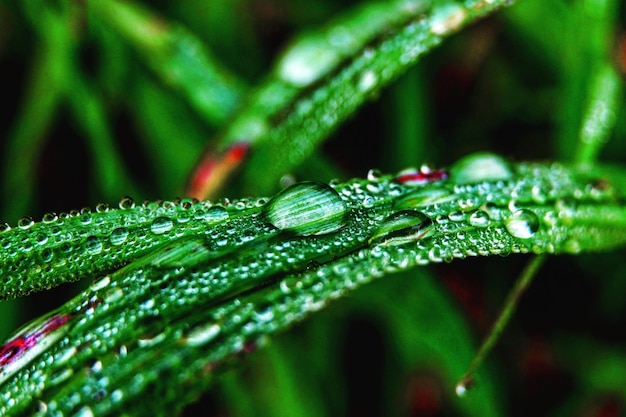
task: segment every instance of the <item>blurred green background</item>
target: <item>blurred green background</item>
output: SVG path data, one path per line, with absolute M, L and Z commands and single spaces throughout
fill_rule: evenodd
M 2 82 L 0 129 L 1 186 L 0 219 L 13 224 L 23 215 L 39 219 L 47 211 L 61 212 L 105 202 L 113 204 L 127 194 L 138 200 L 182 197 L 192 169 L 252 88 L 262 82 L 280 51 L 301 31 L 319 26 L 361 2 L 324 0 L 136 1 L 140 18 L 112 13 L 106 3 L 95 1 L 1 1 L 0 6 L 0 75 Z M 185 415 L 226 416 L 383 416 L 618 416 L 626 414 L 626 273 L 621 250 L 614 253 L 549 258 L 521 303 L 517 314 L 479 376 L 479 387 L 463 400 L 455 398 L 453 389 L 528 258 L 521 256 L 457 261 L 387 277 L 340 301 L 279 337 L 224 378 Z M 593 99 L 605 100 L 612 122 L 600 135 L 607 142 L 597 159 L 622 165 L 626 159 L 626 115 L 621 85 L 626 77 L 626 2 L 605 0 L 525 0 L 452 36 L 347 121 L 304 164 L 285 174 L 299 181 L 364 176 L 371 167 L 391 172 L 428 162 L 441 167 L 472 151 L 490 150 L 516 160 L 553 160 L 570 162 L 580 158 L 580 136 L 590 118 L 587 109 Z M 59 305 L 88 282 L 1 304 L 0 336 L 5 337 L 25 321 Z M 224 88 L 222 103 L 206 104 L 193 86 L 212 78 Z M 173 36 L 196 53 L 188 62 L 163 48 L 166 36 Z M 222 196 L 243 197 L 236 181 L 223 188 Z M 139 37 L 132 29 L 142 27 L 155 36 Z M 601 77 L 609 71 L 616 88 Z

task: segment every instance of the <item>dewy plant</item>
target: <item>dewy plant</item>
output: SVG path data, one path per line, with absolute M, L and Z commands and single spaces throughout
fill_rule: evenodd
M 522 283 L 511 297 L 513 304 L 548 254 L 580 254 L 613 250 L 626 244 L 626 169 L 596 161 L 619 119 L 622 82 L 612 63 L 603 55 L 615 7 L 604 1 L 582 2 L 567 16 L 594 16 L 589 68 L 584 83 L 574 82 L 565 95 L 572 98 L 563 114 L 576 114 L 562 131 L 560 162 L 520 162 L 493 152 L 472 152 L 447 166 L 423 166 L 386 175 L 372 168 L 363 179 L 296 182 L 274 192 L 282 176 L 308 164 L 338 172 L 316 153 L 322 143 L 365 103 L 373 99 L 450 34 L 514 1 L 498 0 L 366 2 L 334 18 L 327 26 L 300 35 L 283 53 L 256 88 L 246 91 L 246 83 L 228 72 L 199 39 L 186 29 L 159 19 L 151 11 L 131 2 L 92 0 L 81 9 L 106 46 L 124 44 L 143 60 L 151 75 L 139 77 L 138 88 L 147 98 L 162 95 L 145 86 L 157 79 L 169 86 L 202 121 L 217 132 L 190 177 L 186 198 L 137 202 L 127 196 L 115 208 L 104 204 L 60 214 L 49 212 L 39 222 L 25 216 L 14 224 L 0 223 L 0 299 L 9 300 L 78 280 L 90 282 L 87 289 L 10 336 L 0 350 L 0 416 L 32 416 L 171 415 L 182 410 L 217 383 L 226 370 L 263 345 L 272 336 L 374 279 L 432 264 L 474 257 L 519 254 L 539 255 L 522 276 Z M 12 202 L 5 215 L 22 215 L 35 195 L 21 189 L 35 181 L 27 168 L 35 163 L 43 131 L 63 96 L 88 138 L 93 153 L 100 155 L 93 167 L 100 188 L 109 196 L 125 183 L 129 192 L 136 190 L 112 144 L 112 134 L 102 102 L 80 69 L 73 25 L 77 5 L 30 2 L 22 7 L 44 43 L 43 70 L 34 74 L 31 95 L 4 154 L 3 199 Z M 455 345 L 458 321 L 434 288 L 420 294 L 442 308 L 436 318 L 450 327 L 437 331 L 439 339 L 422 350 L 436 359 L 442 350 L 459 357 L 468 344 Z M 150 137 L 168 114 L 169 95 L 159 110 L 149 98 L 136 111 Z M 466 415 L 497 415 L 501 407 L 490 393 L 493 403 L 458 407 Z M 165 182 L 178 147 L 162 140 L 162 177 Z M 393 322 L 407 341 L 417 323 L 405 318 Z M 474 383 L 475 361 L 457 389 L 460 393 Z M 196 123 L 172 118 L 162 125 L 189 127 Z M 217 198 L 229 183 L 239 194 Z M 479 361 L 492 345 L 490 340 L 480 352 Z M 442 373 L 454 371 L 446 360 Z M 300 398 L 286 388 L 281 395 Z M 242 198 L 238 195 L 263 195 L 267 197 Z

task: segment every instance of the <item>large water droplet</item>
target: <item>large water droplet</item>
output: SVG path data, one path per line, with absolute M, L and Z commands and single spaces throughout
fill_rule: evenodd
M 33 219 L 30 217 L 22 217 L 18 222 L 18 227 L 25 230 L 31 227 L 34 223 Z
M 309 37 L 303 39 L 295 46 L 288 50 L 280 61 L 278 67 L 278 72 L 281 78 L 292 85 L 299 87 L 304 87 L 316 81 L 328 73 L 336 64 L 340 59 L 340 55 L 326 44 L 320 42 L 320 38 L 313 38 Z
M 204 220 L 211 222 L 217 222 L 227 220 L 229 217 L 227 210 L 223 207 L 219 205 L 214 205 L 207 210 L 204 216 Z
M 397 208 L 413 208 L 424 207 L 429 205 L 438 204 L 454 200 L 456 196 L 448 190 L 444 189 L 430 189 L 426 188 L 413 192 L 411 192 L 399 198 L 395 204 Z
M 471 214 L 469 221 L 472 226 L 479 227 L 483 227 L 487 226 L 490 220 L 489 216 L 487 212 L 482 210 L 478 210 Z
M 463 8 L 455 4 L 449 4 L 438 8 L 432 17 L 431 32 L 436 35 L 444 35 L 458 30 L 464 23 L 467 17 L 467 11 Z
M 385 245 L 397 245 L 422 239 L 434 231 L 434 225 L 431 219 L 422 212 L 414 210 L 404 210 L 388 216 L 370 239 L 370 243 L 381 243 Z
M 370 169 L 367 174 L 367 177 L 368 181 L 377 182 L 379 182 L 382 178 L 382 174 L 380 171 L 380 170 L 373 168 L 375 169 Z
M 158 218 L 154 219 L 151 225 L 151 231 L 156 234 L 161 234 L 165 233 L 169 231 L 173 228 L 173 224 L 172 220 L 168 217 L 163 216 Z
M 101 213 L 106 212 L 109 210 L 109 206 L 107 203 L 101 202 L 102 203 L 98 203 L 96 207 L 96 212 Z
M 92 255 L 96 255 L 98 254 L 102 251 L 102 247 L 103 247 L 102 243 L 98 237 L 93 235 L 88 237 L 87 238 L 85 242 L 85 247 L 88 253 Z
M 513 173 L 507 161 L 501 157 L 494 154 L 481 152 L 469 155 L 457 161 L 450 169 L 450 176 L 452 181 L 457 184 L 470 183 L 475 183 L 485 181 L 491 181 L 504 180 L 512 177 Z
M 112 231 L 110 238 L 110 241 L 112 245 L 119 245 L 123 244 L 126 240 L 128 236 L 128 232 L 127 229 L 123 228 L 117 228 Z
M 336 191 L 326 184 L 314 182 L 302 182 L 289 187 L 281 191 L 265 205 L 263 211 L 268 221 L 278 229 L 289 231 L 302 236 L 326 234 L 336 231 L 345 226 L 348 209 L 345 203 Z
M 522 239 L 527 239 L 532 237 L 539 230 L 539 219 L 535 213 L 526 209 L 522 209 L 515 212 L 505 220 L 505 226 L 508 232 L 513 236 Z
M 119 203 L 119 208 L 122 209 L 131 209 L 135 207 L 135 203 L 134 201 L 131 197 L 125 196 L 127 197 L 122 198 Z
M 48 212 L 43 215 L 42 221 L 45 223 L 52 223 L 56 221 L 57 221 L 58 217 L 54 212 Z
M 191 346 L 199 346 L 209 342 L 217 336 L 220 332 L 221 328 L 218 324 L 214 323 L 199 326 L 193 329 L 187 334 L 185 336 L 183 340 L 184 343 Z
M 98 291 L 105 287 L 109 285 L 111 281 L 110 276 L 107 275 L 94 281 L 89 288 L 93 291 Z
M 372 71 L 365 71 L 361 76 L 358 85 L 359 89 L 364 92 L 370 90 L 375 87 L 378 81 L 376 74 Z

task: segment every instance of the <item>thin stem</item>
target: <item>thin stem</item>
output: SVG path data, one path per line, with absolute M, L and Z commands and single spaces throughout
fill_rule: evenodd
M 482 343 L 479 350 L 473 359 L 464 375 L 460 379 L 456 387 L 456 391 L 457 395 L 462 396 L 466 394 L 467 390 L 476 385 L 475 374 L 477 370 L 491 351 L 509 322 L 522 296 L 536 275 L 546 258 L 546 255 L 538 255 L 533 257 L 518 279 L 515 286 L 508 295 L 505 303 L 497 319 L 493 325 L 487 336 Z

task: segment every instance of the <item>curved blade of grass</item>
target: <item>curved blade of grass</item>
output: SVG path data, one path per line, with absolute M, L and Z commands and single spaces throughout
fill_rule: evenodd
M 341 296 L 375 278 L 421 265 L 471 256 L 504 255 L 512 253 L 574 253 L 609 249 L 626 244 L 626 211 L 623 186 L 603 177 L 552 164 L 511 164 L 494 155 L 478 154 L 459 161 L 448 171 L 417 171 L 389 177 L 370 173 L 369 179 L 332 185 L 301 183 L 280 193 L 271 200 L 240 200 L 218 204 L 182 202 L 131 206 L 128 201 L 122 202 L 123 209 L 71 216 L 36 224 L 25 223 L 0 235 L 4 296 L 13 295 L 78 275 L 96 276 L 107 270 L 114 270 L 58 310 L 24 328 L 0 350 L 0 414 L 74 413 L 152 415 L 175 410 L 197 397 L 223 367 L 263 344 L 267 336 L 284 329 Z M 43 277 L 37 284 L 34 275 Z
M 598 155 L 612 133 L 620 109 L 623 96 L 623 82 L 615 69 L 606 62 L 600 65 L 593 71 L 590 82 L 586 107 L 583 117 L 575 159 L 578 164 L 594 164 L 598 159 Z
M 278 60 L 269 78 L 250 96 L 231 124 L 221 133 L 218 144 L 208 150 L 191 179 L 188 195 L 201 199 L 214 197 L 220 188 L 242 163 L 245 158 L 222 162 L 231 156 L 229 151 L 235 146 L 253 147 L 243 173 L 243 183 L 249 189 L 261 194 L 273 192 L 280 177 L 308 158 L 322 140 L 328 136 L 366 101 L 375 97 L 377 92 L 401 75 L 424 54 L 439 44 L 443 39 L 466 25 L 512 2 L 504 0 L 497 0 L 489 2 L 479 0 L 434 2 L 400 0 L 389 2 L 374 2 L 363 4 L 332 22 L 328 27 L 303 35 L 294 42 Z
M 350 242 L 341 250 L 350 252 L 384 237 L 384 228 L 376 236 L 375 231 L 382 227 L 384 218 L 405 209 L 424 211 L 429 218 L 429 231 L 435 219 L 457 214 L 461 223 L 450 222 L 454 232 L 465 232 L 464 223 L 469 212 L 476 212 L 478 228 L 467 230 L 484 239 L 481 251 L 471 253 L 484 255 L 502 252 L 522 251 L 553 252 L 600 249 L 618 244 L 624 231 L 619 228 L 623 220 L 616 199 L 622 183 L 614 181 L 608 175 L 620 171 L 585 169 L 577 170 L 539 165 L 512 165 L 496 156 L 478 154 L 460 161 L 452 168 L 451 175 L 461 184 L 479 179 L 492 180 L 482 187 L 470 186 L 464 188 L 450 180 L 432 181 L 449 175 L 444 171 L 419 171 L 381 180 L 372 172 L 372 179 L 355 182 L 361 190 L 355 195 L 351 190 L 353 183 L 336 186 L 350 208 L 345 210 L 374 219 L 359 227 L 357 235 L 361 237 Z M 171 202 L 148 202 L 138 206 L 129 198 L 120 200 L 120 210 L 111 209 L 105 204 L 99 205 L 94 212 L 87 210 L 44 216 L 43 221 L 36 223 L 24 217 L 14 229 L 6 223 L 0 236 L 0 272 L 3 282 L 0 294 L 2 298 L 11 298 L 87 276 L 101 275 L 150 253 L 156 248 L 184 238 L 206 239 L 209 249 L 208 259 L 217 259 L 231 254 L 244 244 L 267 242 L 279 235 L 280 227 L 288 227 L 289 219 L 273 225 L 264 206 L 267 199 L 229 201 L 213 204 L 207 201 L 199 202 L 188 199 Z M 551 222 L 548 227 L 540 228 L 537 236 L 541 238 L 539 246 L 534 239 L 517 242 L 509 233 L 502 233 L 506 221 L 517 206 L 522 220 L 529 220 L 522 209 L 533 209 L 531 219 L 537 228 L 541 222 Z M 437 254 L 426 251 L 419 256 L 422 262 L 465 256 L 463 249 L 479 243 L 461 241 Z M 568 215 L 575 216 L 564 226 L 553 208 L 556 203 L 569 209 Z M 582 234 L 578 239 L 570 239 L 575 230 L 586 228 L 595 232 Z M 496 218 L 499 228 L 484 227 L 491 216 Z M 447 242 L 454 237 L 447 232 L 441 236 Z M 311 185 L 309 192 L 314 193 L 319 190 Z M 312 222 L 304 231 L 317 226 Z M 477 210 L 489 202 L 489 208 Z M 398 241 L 392 235 L 390 242 Z
M 140 5 L 125 1 L 98 0 L 89 2 L 89 9 L 94 17 L 115 30 L 143 56 L 150 67 L 169 85 L 181 93 L 205 120 L 214 125 L 222 125 L 238 106 L 245 88 L 244 83 L 226 70 L 199 39 L 181 26 L 168 23 Z
M 618 3 L 608 0 L 600 0 L 589 3 L 573 4 L 561 18 L 568 23 L 563 28 L 564 40 L 558 43 L 566 49 L 560 53 L 562 67 L 559 72 L 561 78 L 560 113 L 557 117 L 559 126 L 557 145 L 561 160 L 574 160 L 585 162 L 594 157 L 608 136 L 613 122 L 610 117 L 599 117 L 600 112 L 604 114 L 617 112 L 618 100 L 621 82 L 616 79 L 611 61 L 615 19 L 618 15 L 617 10 Z M 584 35 L 575 28 L 582 24 L 586 29 Z M 601 111 L 602 106 L 607 110 Z
M 11 204 L 4 204 L 3 218 L 12 221 L 17 219 L 30 209 L 35 198 L 34 194 L 37 162 L 45 139 L 69 81 L 66 76 L 71 52 L 69 34 L 60 21 L 46 9 L 42 9 L 38 17 L 41 33 L 39 50 L 35 55 L 32 72 L 25 101 L 21 106 L 20 112 L 7 139 L 7 143 L 2 153 L 3 182 L 2 191 L 2 200 Z
M 24 111 L 9 141 L 4 164 L 10 175 L 5 175 L 6 183 L 2 191 L 7 201 L 17 202 L 6 207 L 13 212 L 5 213 L 6 218 L 14 218 L 23 213 L 34 198 L 33 193 L 37 162 L 44 138 L 44 134 L 58 105 L 64 100 L 68 100 L 77 122 L 84 129 L 93 156 L 95 176 L 99 184 L 102 193 L 106 198 L 136 192 L 115 148 L 101 100 L 85 80 L 83 74 L 77 69 L 75 60 L 76 44 L 71 28 L 67 23 L 68 17 L 67 13 L 58 13 L 46 6 L 36 7 L 36 12 L 30 11 L 31 17 L 45 46 L 44 62 L 37 62 L 39 70 L 35 72 L 30 97 L 24 107 Z M 30 183 L 30 187 L 24 186 Z

